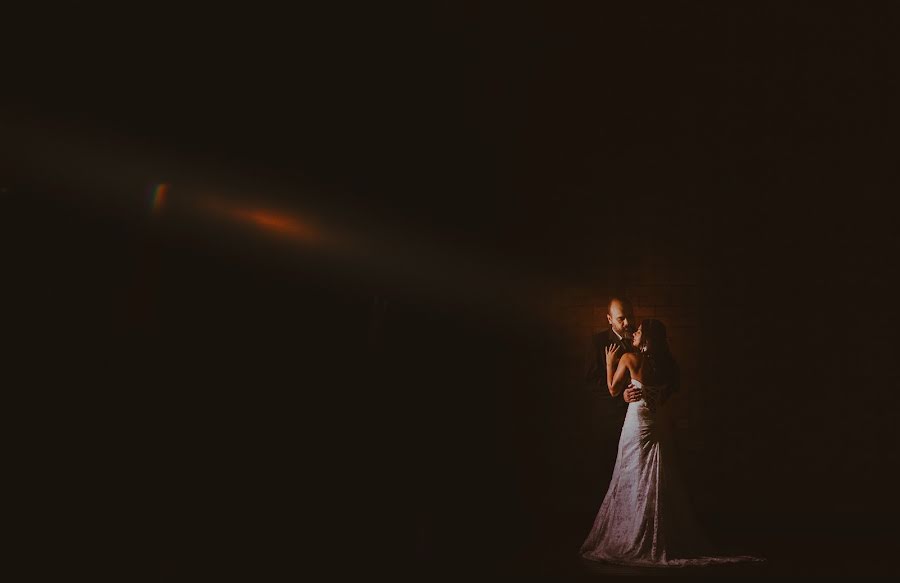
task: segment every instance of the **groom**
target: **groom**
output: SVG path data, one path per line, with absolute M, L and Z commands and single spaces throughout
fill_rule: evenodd
M 606 375 L 606 363 L 605 348 L 611 345 L 618 345 L 620 349 L 618 355 L 633 351 L 632 342 L 632 336 L 638 325 L 633 314 L 633 307 L 628 299 L 613 297 L 608 305 L 607 317 L 610 328 L 592 335 L 587 350 L 585 361 L 585 379 L 602 401 L 607 401 L 617 413 L 624 415 L 625 404 L 641 400 L 640 389 L 629 387 L 623 393 L 623 398 L 614 397 L 610 394 Z

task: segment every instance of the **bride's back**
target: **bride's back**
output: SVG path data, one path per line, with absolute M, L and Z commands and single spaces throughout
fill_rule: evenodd
M 670 355 L 664 354 L 635 353 L 633 367 L 631 371 L 631 378 L 638 381 L 644 389 L 653 388 L 660 392 L 663 402 L 680 387 L 680 376 L 678 366 Z

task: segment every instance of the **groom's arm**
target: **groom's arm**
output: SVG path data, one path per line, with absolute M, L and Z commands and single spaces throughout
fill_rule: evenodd
M 675 392 L 679 391 L 681 383 L 680 370 L 677 363 L 673 362 L 669 380 L 664 389 L 662 394 L 661 403 L 667 402 Z
M 606 376 L 605 359 L 603 353 L 597 346 L 595 335 L 590 335 L 584 351 L 584 378 L 591 388 L 593 392 L 601 394 L 608 394 L 608 387 L 606 381 Z

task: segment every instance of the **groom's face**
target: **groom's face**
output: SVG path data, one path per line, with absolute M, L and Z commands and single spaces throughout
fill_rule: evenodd
M 634 318 L 631 306 L 619 301 L 614 301 L 609 305 L 608 318 L 609 324 L 616 333 L 620 336 L 625 337 L 633 332 L 633 328 Z

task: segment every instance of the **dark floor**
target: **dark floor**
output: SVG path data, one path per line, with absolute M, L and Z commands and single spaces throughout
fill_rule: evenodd
M 546 549 L 532 553 L 518 561 L 513 560 L 501 568 L 502 573 L 516 576 L 534 574 L 570 579 L 588 580 L 624 576 L 838 576 L 853 576 L 900 575 L 900 564 L 897 560 L 898 542 L 896 537 L 882 537 L 854 538 L 851 534 L 843 537 L 811 533 L 776 534 L 768 536 L 755 546 L 754 552 L 745 552 L 747 547 L 730 549 L 737 554 L 751 554 L 765 557 L 768 562 L 760 564 L 729 565 L 689 568 L 634 568 L 581 560 L 573 550 L 579 545 L 574 540 L 568 548 Z
M 900 540 L 890 528 L 894 515 L 885 512 L 867 522 L 862 515 L 849 516 L 823 512 L 821 521 L 814 515 L 775 513 L 753 522 L 748 519 L 707 520 L 704 524 L 720 555 L 748 555 L 766 558 L 766 562 L 691 568 L 634 568 L 584 561 L 578 552 L 590 523 L 590 515 L 543 512 L 498 514 L 498 508 L 479 507 L 477 513 L 465 499 L 453 508 L 453 496 L 445 496 L 443 505 L 428 506 L 435 514 L 431 522 L 415 515 L 405 512 L 406 493 L 391 492 L 389 486 L 376 491 L 375 471 L 362 472 L 360 482 L 348 483 L 345 490 L 312 497 L 294 492 L 294 483 L 284 490 L 268 490 L 270 499 L 257 498 L 241 507 L 239 498 L 227 497 L 204 509 L 183 504 L 159 547 L 160 580 L 166 582 L 208 580 L 294 580 L 322 567 L 332 574 L 420 581 L 545 577 L 554 580 L 592 580 L 623 576 L 760 576 L 871 576 L 900 574 Z M 359 503 L 341 506 L 329 503 L 336 498 L 347 500 L 363 488 L 370 497 Z M 295 508 L 281 504 L 292 496 L 299 498 Z

